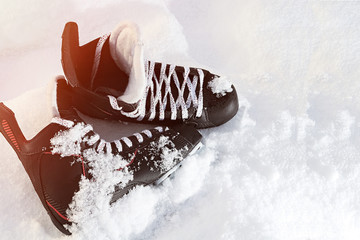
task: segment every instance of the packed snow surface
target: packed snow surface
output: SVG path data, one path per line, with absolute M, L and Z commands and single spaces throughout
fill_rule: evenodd
M 93 218 L 79 219 L 84 224 L 71 236 L 64 236 L 52 224 L 41 204 L 19 160 L 4 138 L 0 137 L 1 154 L 0 183 L 0 230 L 2 239 L 214 239 L 360 239 L 360 68 L 360 1 L 313 1 L 223 0 L 177 1 L 173 0 L 159 1 L 144 0 L 130 1 L 52 1 L 38 0 L 30 2 L 15 0 L 3 2 L 0 12 L 0 99 L 13 109 L 27 138 L 31 138 L 50 122 L 52 104 L 50 82 L 53 76 L 61 74 L 60 51 L 62 28 L 67 21 L 75 21 L 79 23 L 81 45 L 108 32 L 124 19 L 134 21 L 139 25 L 144 43 L 145 57 L 152 60 L 203 67 L 230 78 L 236 88 L 241 106 L 247 106 L 243 117 L 239 114 L 229 122 L 217 128 L 202 130 L 205 146 L 196 154 L 188 158 L 174 176 L 157 187 L 139 187 Z M 143 129 L 147 126 L 97 120 L 86 118 L 107 141 Z M 100 192 L 94 202 L 107 201 Z

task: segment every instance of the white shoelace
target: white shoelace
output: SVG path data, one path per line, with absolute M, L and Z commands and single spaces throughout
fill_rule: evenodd
M 100 152 L 106 150 L 107 153 L 111 152 L 111 142 L 108 142 L 100 138 L 100 136 L 96 133 L 88 138 L 84 138 L 86 134 L 94 130 L 92 126 L 87 124 L 81 132 L 83 140 L 90 146 L 92 147 L 94 145 L 98 142 L 100 143 L 97 146 L 96 151 Z M 118 152 L 120 153 L 123 151 L 122 142 L 129 148 L 133 146 L 133 142 L 129 139 L 130 137 L 131 136 L 127 137 L 123 137 L 120 139 L 113 141 L 116 147 Z M 58 124 L 67 128 L 72 128 L 75 124 L 73 121 L 67 120 L 57 117 L 56 117 L 51 120 L 52 123 L 54 123 Z M 141 143 L 144 141 L 144 137 L 140 134 L 142 133 L 147 136 L 147 137 L 152 138 L 152 132 L 149 130 L 144 130 L 140 133 L 133 133 L 135 134 L 131 135 L 136 137 L 139 143 Z M 160 127 L 156 127 L 153 129 L 161 133 L 164 131 L 166 131 L 170 129 L 168 127 L 164 127 L 158 126 Z
M 204 74 L 201 69 L 197 69 L 199 75 L 194 75 L 192 80 L 190 76 L 190 68 L 184 66 L 184 71 L 183 76 L 184 80 L 181 84 L 175 69 L 177 65 L 170 65 L 169 74 L 166 74 L 166 64 L 162 63 L 161 64 L 160 76 L 156 76 L 154 69 L 155 67 L 155 62 L 147 62 L 146 60 L 145 70 L 147 78 L 147 86 L 143 96 L 135 110 L 131 112 L 126 112 L 122 110 L 122 107 L 119 107 L 117 100 L 114 96 L 108 96 L 111 105 L 113 109 L 118 110 L 126 117 L 135 118 L 140 121 L 146 116 L 146 101 L 149 91 L 151 95 L 150 109 L 149 107 L 150 115 L 148 119 L 150 122 L 157 116 L 156 107 L 159 106 L 159 120 L 164 120 L 165 116 L 165 110 L 168 103 L 167 96 L 170 100 L 171 120 L 175 120 L 177 116 L 177 112 L 181 109 L 182 119 L 187 119 L 189 116 L 188 109 L 192 104 L 196 111 L 196 117 L 201 117 L 203 109 L 203 88 Z M 187 99 L 184 99 L 184 93 L 186 88 L 188 88 L 189 92 Z M 172 91 L 177 91 L 179 96 L 175 99 Z M 173 81 L 177 89 L 171 87 L 171 81 Z M 165 92 L 162 96 L 161 88 L 165 87 Z M 199 83 L 199 90 L 196 94 L 196 88 Z
M 108 38 L 109 38 L 110 34 L 110 33 L 103 35 L 99 40 L 96 47 L 94 59 L 91 76 L 90 87 L 92 89 L 94 84 L 94 80 L 99 66 L 101 55 L 101 53 L 103 46 Z

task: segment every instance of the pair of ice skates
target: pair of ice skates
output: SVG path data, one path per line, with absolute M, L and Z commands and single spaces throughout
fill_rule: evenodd
M 71 22 L 66 24 L 62 39 L 62 64 L 66 79 L 60 76 L 56 81 L 56 102 L 57 114 L 51 123 L 30 140 L 25 139 L 18 125 L 13 112 L 0 102 L 0 130 L 17 154 L 30 178 L 41 201 L 56 227 L 65 234 L 70 234 L 65 225 L 71 224 L 66 213 L 75 193 L 79 190 L 79 183 L 82 178 L 92 179 L 92 166 L 83 153 L 88 150 L 126 159 L 127 165 L 113 171 L 126 171 L 132 173 L 132 179 L 123 186 L 117 186 L 111 200 L 115 201 L 137 185 L 159 184 L 179 167 L 183 159 L 195 152 L 201 145 L 201 134 L 195 129 L 218 126 L 230 120 L 238 111 L 238 100 L 234 86 L 225 79 L 203 69 L 186 67 L 143 60 L 143 47 L 137 26 L 132 23 L 122 23 L 110 34 L 96 39 L 79 47 L 78 29 L 76 23 Z M 78 114 L 76 110 L 95 118 L 150 123 L 161 125 L 111 142 L 104 141 Z M 79 125 L 83 126 L 81 135 L 78 141 L 79 152 L 75 154 L 55 151 L 54 138 Z M 169 151 L 176 152 L 169 162 L 169 157 L 165 156 Z M 161 141 L 161 146 L 154 147 Z

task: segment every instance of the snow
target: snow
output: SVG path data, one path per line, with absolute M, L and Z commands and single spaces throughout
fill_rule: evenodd
M 233 91 L 231 85 L 232 87 L 232 82 L 226 77 L 220 76 L 222 77 L 216 77 L 208 83 L 208 87 L 211 89 L 212 93 L 216 94 L 219 97 L 225 96 L 227 92 L 231 92 Z
M 162 157 L 158 160 L 154 160 L 154 167 L 161 170 L 160 171 L 161 173 L 165 173 L 172 169 L 176 164 L 179 160 L 183 158 L 183 156 L 182 151 L 187 150 L 185 146 L 185 148 L 179 150 L 175 148 L 175 145 L 171 139 L 167 136 L 161 136 L 156 142 L 152 142 L 150 145 L 150 152 L 154 151 L 155 152 L 160 152 L 160 157 Z
M 61 131 L 57 133 L 54 137 L 49 140 L 52 146 L 52 154 L 60 154 L 62 157 L 74 155 L 81 155 L 81 144 L 92 140 L 88 138 L 84 139 L 84 136 L 92 130 L 91 125 L 87 125 L 83 123 L 79 123 L 75 125 L 68 120 L 64 120 L 65 124 L 72 127 L 65 131 Z
M 87 149 L 83 154 L 85 161 L 92 170 L 89 170 L 92 177 L 90 180 L 82 175 L 79 191 L 75 193 L 73 200 L 67 211 L 67 215 L 73 224 L 69 228 L 70 231 L 74 239 L 92 239 L 90 238 L 103 239 L 104 233 L 96 234 L 104 223 L 99 226 L 97 222 L 104 222 L 104 214 L 110 216 L 108 213 L 111 209 L 110 204 L 115 185 L 118 185 L 123 188 L 129 181 L 133 180 L 133 174 L 124 167 L 129 163 L 119 156 L 113 156 L 112 154 L 101 152 L 99 153 L 92 149 Z M 119 169 L 124 168 L 120 172 L 115 169 Z
M 247 106 L 243 119 L 239 114 L 228 123 L 216 128 L 202 130 L 205 146 L 196 154 L 188 158 L 174 176 L 157 187 L 139 187 L 94 218 L 88 218 L 74 236 L 63 236 L 52 224 L 41 204 L 19 160 L 4 138 L 0 137 L 1 154 L 0 185 L 0 230 L 2 239 L 270 239 L 359 239 L 360 205 L 359 197 L 360 191 L 360 94 L 360 36 L 359 21 L 360 1 L 237 1 L 233 0 L 215 1 L 166 0 L 162 1 L 141 0 L 135 1 L 50 1 L 38 0 L 30 2 L 16 0 L 4 3 L 0 10 L 0 70 L 0 99 L 15 111 L 25 135 L 29 139 L 50 122 L 52 115 L 51 87 L 49 83 L 53 76 L 62 74 L 60 59 L 61 32 L 66 20 L 79 22 L 81 44 L 112 30 L 121 20 L 132 20 L 139 24 L 144 44 L 146 58 L 178 64 L 186 63 L 207 68 L 230 78 L 239 94 L 241 105 Z M 109 140 L 143 130 L 146 126 L 88 119 L 105 140 Z

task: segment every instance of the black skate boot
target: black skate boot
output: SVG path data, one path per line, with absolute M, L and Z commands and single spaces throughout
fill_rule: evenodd
M 126 171 L 133 174 L 132 180 L 122 187 L 116 187 L 111 202 L 115 201 L 125 194 L 132 188 L 138 185 L 158 184 L 178 168 L 185 157 L 194 152 L 201 146 L 201 135 L 192 127 L 188 126 L 160 127 L 148 130 L 110 142 L 103 141 L 99 135 L 95 133 L 90 125 L 85 124 L 81 118 L 71 106 L 71 88 L 64 79 L 57 79 L 57 108 L 60 117 L 54 117 L 51 123 L 30 140 L 26 140 L 17 123 L 14 113 L 2 103 L 0 103 L 0 128 L 1 132 L 17 154 L 25 169 L 43 205 L 55 226 L 63 233 L 71 234 L 65 226 L 72 224 L 66 213 L 75 193 L 79 190 L 79 183 L 82 178 L 95 179 L 92 175 L 93 166 L 84 155 L 84 151 L 91 150 L 123 159 L 127 164 L 120 169 L 114 169 L 114 171 Z M 54 138 L 82 125 L 81 140 L 75 143 L 80 145 L 78 153 L 72 154 L 55 150 L 61 143 L 54 143 Z M 170 158 L 165 153 L 177 153 Z M 160 147 L 159 142 L 163 143 Z
M 70 22 L 65 25 L 62 37 L 62 62 L 64 73 L 74 90 L 73 98 L 75 107 L 82 112 L 93 117 L 126 121 L 134 121 L 155 122 L 165 126 L 183 122 L 193 125 L 197 128 L 206 128 L 220 125 L 230 120 L 237 112 L 239 107 L 237 95 L 235 88 L 226 78 L 218 76 L 204 69 L 179 66 L 151 61 L 143 61 L 143 48 L 137 27 L 132 23 L 121 23 L 112 33 L 96 39 L 82 46 L 79 46 L 78 28 L 76 23 Z

